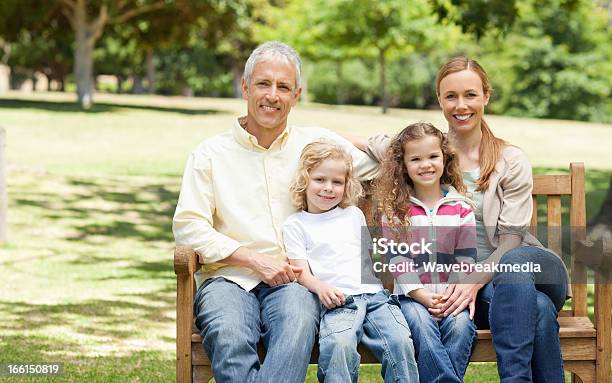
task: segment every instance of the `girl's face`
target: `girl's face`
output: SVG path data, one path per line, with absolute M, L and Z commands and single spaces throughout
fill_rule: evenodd
M 346 182 L 347 168 L 344 161 L 335 159 L 327 159 L 309 171 L 309 182 L 306 189 L 307 211 L 315 214 L 322 213 L 330 210 L 337 206 L 342 200 L 344 196 L 345 186 Z
M 441 80 L 439 86 L 439 102 L 449 126 L 449 130 L 453 130 L 456 132 L 467 132 L 480 127 L 484 112 L 484 107 L 488 104 L 489 98 L 489 94 L 484 94 L 482 82 L 477 73 L 471 70 L 464 70 L 447 75 Z
M 408 141 L 404 144 L 404 165 L 409 177 L 412 181 L 415 188 L 421 187 L 438 186 L 444 170 L 444 161 L 441 147 L 441 143 L 438 137 L 428 135 L 419 139 Z

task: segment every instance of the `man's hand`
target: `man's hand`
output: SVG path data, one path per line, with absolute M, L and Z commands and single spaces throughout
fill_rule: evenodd
M 293 282 L 298 280 L 298 275 L 304 270 L 300 267 L 290 265 L 287 261 L 274 259 L 270 258 L 248 248 L 240 246 L 233 254 L 221 261 L 227 265 L 245 267 L 254 271 L 259 279 L 270 286 L 276 286 L 287 283 Z
M 252 262 L 252 268 L 262 281 L 270 286 L 276 286 L 297 281 L 298 275 L 302 272 L 302 268 L 291 265 L 287 261 L 272 259 L 261 256 L 254 256 Z
M 345 301 L 345 297 L 343 293 L 333 286 L 323 282 L 318 282 L 315 291 L 318 296 L 320 301 L 327 309 L 332 309 L 344 305 Z

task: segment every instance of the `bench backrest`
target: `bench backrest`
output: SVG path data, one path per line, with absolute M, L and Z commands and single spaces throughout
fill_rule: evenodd
M 540 217 L 538 210 L 538 196 L 545 196 L 546 202 L 545 208 L 546 214 L 547 243 L 542 243 L 561 256 L 562 252 L 563 235 L 570 235 L 570 247 L 574 247 L 574 242 L 586 239 L 585 173 L 584 165 L 580 163 L 571 163 L 569 174 L 561 175 L 533 175 L 533 211 L 530 230 L 536 237 L 539 230 L 543 229 L 542 225 L 538 226 L 538 222 L 544 220 L 543 213 Z M 582 316 L 587 316 L 587 288 L 586 283 L 573 283 L 572 288 L 572 310 L 565 310 L 559 315 Z M 575 281 L 586 282 L 587 271 L 584 265 L 574 262 L 576 258 L 572 257 L 571 272 L 570 278 Z M 570 230 L 562 230 L 562 201 L 561 196 L 569 195 L 569 220 Z
M 543 241 L 543 244 L 560 255 L 562 254 L 563 233 L 570 236 L 572 241 L 579 241 L 586 238 L 585 172 L 585 170 L 583 163 L 570 163 L 569 174 L 559 175 L 533 175 L 533 211 L 530 230 L 536 237 L 539 230 L 543 230 L 543 225 L 538 226 L 539 217 L 538 206 L 538 197 L 546 198 L 546 205 L 542 206 L 546 212 L 547 241 Z M 587 283 L 572 283 L 572 309 L 561 311 L 560 316 L 587 316 Z M 587 271 L 585 266 L 580 263 L 575 263 L 575 257 L 572 258 L 570 279 L 578 281 L 586 281 Z M 569 215 L 571 230 L 567 231 L 562 231 L 562 196 L 569 196 Z M 372 216 L 371 199 L 368 198 L 359 205 L 370 222 Z M 382 275 L 385 287 L 393 280 L 386 280 Z M 195 267 L 196 271 L 201 265 L 198 261 Z M 540 220 L 544 222 L 544 215 L 542 215 Z M 195 292 L 195 280 L 192 287 Z

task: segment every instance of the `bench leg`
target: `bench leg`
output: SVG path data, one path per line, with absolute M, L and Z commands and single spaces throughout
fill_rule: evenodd
M 578 376 L 578 375 L 572 373 L 571 376 L 571 383 L 584 383 Z
M 564 361 L 564 368 L 572 373 L 572 382 L 579 383 L 596 383 L 596 367 L 594 361 Z
M 199 366 L 194 366 L 193 371 L 193 382 L 196 383 L 208 383 L 213 377 L 212 369 L 211 366 L 207 366 L 197 365 Z

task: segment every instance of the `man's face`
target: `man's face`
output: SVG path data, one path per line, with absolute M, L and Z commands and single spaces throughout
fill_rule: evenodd
M 259 62 L 255 65 L 249 84 L 242 80 L 243 98 L 248 102 L 248 117 L 247 128 L 251 134 L 257 135 L 259 132 L 270 131 L 280 134 L 285 129 L 289 112 L 296 103 L 301 93 L 301 88 L 296 89 L 296 74 L 292 64 L 276 60 Z

